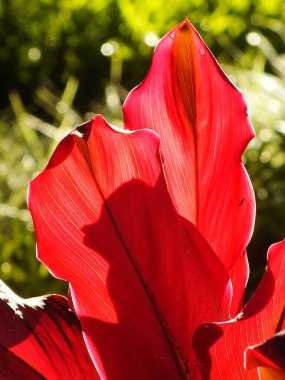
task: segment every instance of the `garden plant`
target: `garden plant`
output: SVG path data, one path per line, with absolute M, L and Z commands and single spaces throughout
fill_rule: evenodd
M 244 294 L 249 274 L 246 250 L 253 231 L 255 215 L 255 199 L 251 183 L 240 158 L 254 134 L 242 94 L 225 74 L 193 26 L 186 19 L 169 32 L 156 47 L 150 69 L 143 82 L 129 93 L 123 107 L 124 120 L 121 128 L 110 126 L 101 115 L 97 115 L 68 134 L 57 146 L 46 168 L 29 184 L 28 203 L 35 227 L 38 257 L 55 277 L 65 280 L 69 285 L 68 297 L 54 295 L 27 299 L 18 298 L 3 282 L 1 288 L 0 321 L 1 377 L 9 379 L 105 379 L 109 380 L 188 379 L 283 379 L 285 375 L 285 241 L 277 243 L 268 248 L 268 262 L 262 279 L 250 300 L 244 305 Z

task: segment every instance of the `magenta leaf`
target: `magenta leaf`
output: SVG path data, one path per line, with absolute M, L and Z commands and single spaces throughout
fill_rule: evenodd
M 143 82 L 128 95 L 124 106 L 125 128 L 133 130 L 144 128 L 152 129 L 160 134 L 166 181 L 177 212 L 182 216 L 196 225 L 198 229 L 235 279 L 234 296 L 231 315 L 235 316 L 241 304 L 248 275 L 248 267 L 244 252 L 251 236 L 254 221 L 255 203 L 252 187 L 241 161 L 241 156 L 246 146 L 253 136 L 253 130 L 248 118 L 245 103 L 240 92 L 228 79 L 192 25 L 186 19 L 165 36 L 155 50 L 151 68 Z
M 29 365 L 23 361 L 17 356 L 11 352 L 7 349 L 0 346 L 0 364 L 1 362 L 0 375 L 1 379 L 22 380 L 44 380 L 45 378 L 38 372 Z
M 245 353 L 245 364 L 247 368 L 259 367 L 259 375 L 262 380 L 281 380 L 285 378 L 285 330 L 277 333 L 266 341 L 262 343 L 248 348 Z M 284 324 L 285 308 L 284 306 L 282 318 L 280 322 Z
M 240 379 L 249 380 L 258 379 L 258 375 L 257 370 L 248 365 L 247 371 L 244 366 L 244 351 L 250 346 L 257 345 L 270 338 L 279 330 L 285 329 L 284 311 L 285 289 L 285 240 L 274 245 L 269 249 L 268 256 L 268 265 L 265 273 L 256 291 L 241 313 L 235 318 L 225 323 L 209 324 L 201 327 L 196 331 L 194 341 L 195 350 L 201 358 L 200 366 L 205 369 L 204 373 L 212 379 L 227 379 L 231 380 Z
M 69 309 L 65 297 L 53 295 L 28 299 L 23 299 L 17 296 L 1 281 L 0 286 L 0 321 L 1 325 L 0 334 L 0 378 L 13 380 L 22 379 L 65 379 L 69 378 L 84 379 L 100 379 L 89 356 L 84 343 L 81 329 L 78 319 Z
M 228 276 L 223 266 L 206 241 L 191 223 L 176 214 L 167 190 L 159 156 L 159 137 L 151 131 L 123 132 L 112 128 L 98 115 L 93 121 L 87 123 L 63 140 L 53 155 L 47 169 L 30 183 L 29 204 L 34 220 L 38 245 L 38 256 L 56 276 L 69 281 L 73 306 L 82 324 L 86 342 L 97 369 L 103 378 L 118 379 L 139 379 L 154 378 L 173 379 L 183 377 L 197 370 L 191 340 L 194 331 L 199 324 L 207 321 L 228 319 L 231 296 L 231 288 Z

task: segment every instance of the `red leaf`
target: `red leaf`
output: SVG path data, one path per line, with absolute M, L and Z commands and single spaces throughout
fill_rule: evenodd
M 235 316 L 241 311 L 244 299 L 244 293 L 245 287 L 247 283 L 249 274 L 249 266 L 246 252 L 244 252 L 237 260 L 235 264 L 229 271 L 229 277 L 231 278 L 232 284 L 233 290 L 234 288 L 231 306 L 231 316 Z
M 87 123 L 62 141 L 52 157 L 46 170 L 30 183 L 29 204 L 35 224 L 38 247 L 38 256 L 56 276 L 69 281 L 73 306 L 81 321 L 90 353 L 102 378 L 115 379 L 176 379 L 194 374 L 197 369 L 192 348 L 192 333 L 198 325 L 206 321 L 228 319 L 231 294 L 229 279 L 224 267 L 205 240 L 192 224 L 178 215 L 172 205 L 164 179 L 158 152 L 159 138 L 153 131 L 125 132 L 111 129 L 99 115 L 93 121 Z
M 194 341 L 195 350 L 200 358 L 201 368 L 205 368 L 205 376 L 211 376 L 210 379 L 226 379 L 231 380 L 242 379 L 247 380 L 258 379 L 257 369 L 244 370 L 244 351 L 247 347 L 259 344 L 273 336 L 275 332 L 285 329 L 284 311 L 285 303 L 285 240 L 274 245 L 269 249 L 268 256 L 268 266 L 262 280 L 253 296 L 244 308 L 241 314 L 236 318 L 226 323 L 209 324 L 201 327 L 196 331 Z
M 263 380 L 283 380 L 285 377 L 285 330 L 279 332 L 269 339 L 262 343 L 248 348 L 245 353 L 245 362 L 246 368 L 250 368 L 259 367 L 260 378 Z M 285 316 L 285 306 L 283 312 L 283 321 Z
M 1 379 L 22 380 L 44 380 L 45 378 L 39 373 L 26 363 L 7 349 L 0 346 L 0 364 L 1 362 L 0 373 Z
M 233 269 L 236 264 L 241 267 L 240 256 L 244 256 L 244 252 L 251 236 L 254 221 L 255 203 L 252 187 L 241 161 L 241 154 L 253 136 L 253 130 L 247 116 L 245 103 L 241 94 L 227 78 L 202 40 L 189 21 L 185 20 L 164 37 L 155 51 L 151 68 L 145 80 L 128 95 L 124 107 L 125 128 L 130 129 L 150 128 L 158 132 L 161 138 L 161 147 L 163 154 L 165 175 L 172 199 L 179 214 L 196 225 L 228 270 L 241 274 L 237 282 L 244 285 L 236 289 L 234 305 L 242 302 L 247 273 Z M 231 312 L 235 315 L 235 306 Z M 246 272 L 246 261 L 243 266 Z
M 83 379 L 99 379 L 85 346 L 83 339 L 80 325 L 76 317 L 69 309 L 65 298 L 56 295 L 35 298 L 24 300 L 17 296 L 1 281 L 0 286 L 0 321 L 1 325 L 0 334 L 0 378 L 13 380 L 20 379 L 66 379 L 70 378 Z

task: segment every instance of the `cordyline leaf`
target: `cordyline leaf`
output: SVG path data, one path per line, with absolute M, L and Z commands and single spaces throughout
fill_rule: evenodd
M 192 334 L 199 324 L 207 321 L 228 319 L 231 294 L 230 282 L 224 267 L 206 241 L 192 224 L 177 214 L 172 204 L 164 179 L 159 154 L 159 138 L 153 131 L 123 132 L 111 128 L 100 115 L 66 137 L 57 148 L 46 169 L 30 184 L 28 201 L 35 225 L 39 259 L 44 262 L 53 274 L 70 282 L 70 290 L 73 306 L 81 322 L 90 354 L 102 378 L 127 380 L 140 379 L 185 379 L 195 375 L 198 370 L 192 346 Z
M 186 19 L 165 36 L 155 50 L 151 68 L 145 80 L 129 94 L 124 105 L 125 128 L 130 129 L 151 128 L 161 136 L 161 148 L 163 153 L 165 174 L 169 190 L 177 211 L 182 216 L 195 224 L 239 285 L 234 291 L 232 310 L 233 317 L 240 307 L 248 274 L 248 266 L 244 252 L 251 236 L 254 221 L 255 205 L 252 187 L 241 161 L 241 156 L 246 146 L 253 136 L 253 130 L 247 116 L 246 106 L 241 94 L 228 79 L 190 22 Z
M 256 345 L 270 338 L 278 331 L 285 329 L 284 311 L 285 305 L 285 240 L 270 247 L 268 254 L 268 265 L 265 273 L 256 291 L 239 316 L 229 322 L 217 324 L 210 324 L 200 327 L 196 332 L 194 338 L 194 347 L 199 358 L 200 356 L 200 367 L 204 369 L 204 378 L 219 379 L 237 380 L 235 379 L 253 380 L 258 379 L 258 372 L 255 368 L 245 370 L 244 365 L 244 351 L 250 346 Z M 284 350 L 283 352 L 283 364 L 284 362 Z M 247 366 L 250 368 L 254 366 Z
M 245 353 L 245 362 L 246 368 L 260 367 L 259 370 L 260 380 L 283 380 L 285 377 L 285 330 L 277 333 L 272 337 L 260 344 L 248 348 Z M 282 319 L 284 320 L 285 316 L 285 306 L 283 310 L 283 315 Z M 281 319 L 281 323 L 285 324 Z
M 75 315 L 69 309 L 65 297 L 53 295 L 28 299 L 22 299 L 15 294 L 0 280 L 0 321 L 1 325 L 0 334 L 0 378 L 12 380 L 21 379 L 80 379 L 100 379 L 87 352 L 79 322 Z
M 0 371 L 1 379 L 25 380 L 44 380 L 45 378 L 40 373 L 36 371 L 30 366 L 18 357 L 8 350 L 0 346 L 0 361 L 1 367 Z

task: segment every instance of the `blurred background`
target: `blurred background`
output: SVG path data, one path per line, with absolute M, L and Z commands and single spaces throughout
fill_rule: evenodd
M 1 80 L 0 109 L 0 277 L 22 296 L 39 295 L 48 292 L 66 292 L 66 284 L 51 278 L 46 270 L 35 258 L 35 239 L 31 218 L 26 206 L 27 182 L 44 168 L 51 153 L 58 141 L 75 126 L 97 113 L 101 113 L 113 124 L 120 125 L 122 104 L 129 90 L 143 79 L 148 69 L 154 47 L 162 36 L 187 15 L 204 39 L 228 75 L 243 91 L 257 136 L 248 148 L 244 156 L 244 161 L 254 186 L 257 203 L 257 218 L 254 236 L 248 250 L 252 268 L 248 293 L 254 288 L 264 269 L 267 248 L 272 243 L 284 238 L 285 226 L 285 0 L 178 0 L 159 1 L 153 0 L 0 0 L 0 76 Z

